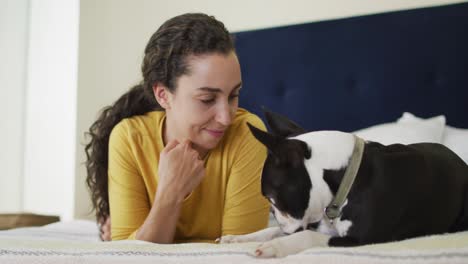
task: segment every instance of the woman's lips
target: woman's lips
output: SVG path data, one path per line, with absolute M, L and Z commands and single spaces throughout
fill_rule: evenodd
M 222 136 L 223 136 L 224 132 L 224 130 L 219 130 L 205 129 L 208 133 L 214 137 L 218 138 Z

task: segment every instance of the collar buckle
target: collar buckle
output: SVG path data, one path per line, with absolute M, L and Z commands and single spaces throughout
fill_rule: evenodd
M 341 217 L 342 213 L 342 212 L 338 205 L 334 204 L 332 204 L 328 206 L 324 209 L 324 212 L 326 216 L 329 220 L 332 223 L 334 219 Z

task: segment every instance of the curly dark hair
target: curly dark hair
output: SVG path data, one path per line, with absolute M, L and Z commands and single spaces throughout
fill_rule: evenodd
M 200 55 L 213 53 L 228 54 L 235 51 L 233 39 L 222 22 L 218 21 L 214 17 L 199 13 L 190 13 L 177 16 L 165 22 L 151 37 L 145 49 L 145 55 L 141 66 L 143 80 L 124 94 L 112 105 L 102 109 L 97 119 L 86 133 L 91 139 L 85 147 L 87 175 L 86 182 L 90 191 L 93 207 L 96 213 L 97 220 L 101 221 L 109 216 L 108 175 L 108 149 L 109 139 L 112 129 L 123 119 L 157 110 L 164 110 L 158 104 L 153 94 L 153 87 L 156 83 L 160 83 L 167 87 L 172 93 L 176 90 L 177 80 L 180 76 L 190 73 L 188 57 L 192 55 Z

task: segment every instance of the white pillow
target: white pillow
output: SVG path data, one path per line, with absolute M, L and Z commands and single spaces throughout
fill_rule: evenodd
M 464 160 L 468 165 L 468 129 L 464 129 L 452 127 L 447 125 L 445 128 L 441 143 L 448 147 Z M 396 122 L 400 123 L 404 123 L 419 122 L 424 121 L 429 119 L 424 119 L 417 117 L 410 113 L 405 112 L 401 118 Z
M 378 142 L 382 144 L 387 145 L 398 143 L 405 144 L 410 144 L 424 142 L 441 143 L 445 125 L 445 116 L 438 116 L 429 119 L 407 122 L 405 121 L 381 124 L 353 132 L 358 136 L 366 140 Z

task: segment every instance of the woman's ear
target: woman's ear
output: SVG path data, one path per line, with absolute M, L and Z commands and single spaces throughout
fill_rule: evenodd
M 160 106 L 166 110 L 171 108 L 170 99 L 170 92 L 167 87 L 159 83 L 156 83 L 153 87 L 153 91 L 155 98 Z

